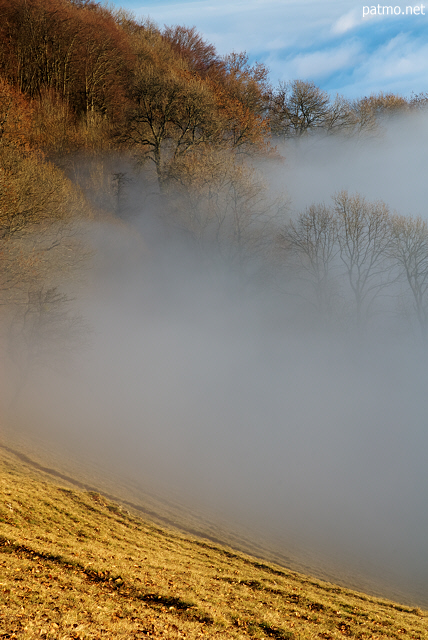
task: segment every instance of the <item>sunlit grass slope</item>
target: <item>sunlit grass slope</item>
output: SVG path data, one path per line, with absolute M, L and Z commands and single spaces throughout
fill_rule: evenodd
M 324 638 L 428 638 L 428 613 L 358 593 L 266 563 L 224 547 L 146 522 L 96 492 L 76 488 L 26 464 L 10 451 L 0 449 L 0 638 L 44 639 L 153 638 L 286 638 L 295 639 Z

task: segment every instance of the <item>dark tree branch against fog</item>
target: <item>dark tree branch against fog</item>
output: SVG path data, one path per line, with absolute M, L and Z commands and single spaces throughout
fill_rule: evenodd
M 283 254 L 290 256 L 291 260 L 290 267 L 297 270 L 298 277 L 309 284 L 315 294 L 316 306 L 321 316 L 325 318 L 331 315 L 334 304 L 332 297 L 334 288 L 332 277 L 335 260 L 339 252 L 337 240 L 337 221 L 332 210 L 323 204 L 310 206 L 306 211 L 298 215 L 297 220 L 290 220 L 279 236 L 277 240 Z
M 202 147 L 190 152 L 176 168 L 174 175 L 174 188 L 170 193 L 171 211 L 170 216 L 173 223 L 192 239 L 199 252 L 208 254 L 212 252 L 231 268 L 236 269 L 243 277 L 246 265 L 256 260 L 265 260 L 269 252 L 281 207 L 284 203 L 271 197 L 268 189 L 258 172 L 247 165 L 243 160 L 226 150 L 209 149 Z
M 392 240 L 390 248 L 391 258 L 396 261 L 406 280 L 412 295 L 415 312 L 422 336 L 426 339 L 428 327 L 428 225 L 426 221 L 419 217 L 404 216 L 396 214 L 391 217 L 391 226 Z
M 391 214 L 386 204 L 381 201 L 370 202 L 360 195 L 342 191 L 333 195 L 333 202 L 330 207 L 323 204 L 313 205 L 286 224 L 277 237 L 276 242 L 289 277 L 303 283 L 299 293 L 313 302 L 321 316 L 331 321 L 346 308 L 348 317 L 360 331 L 365 327 L 376 308 L 382 309 L 382 300 L 385 295 L 390 302 L 395 299 L 397 311 L 403 290 L 403 280 L 413 301 L 414 312 L 422 334 L 426 336 L 428 325 L 428 224 L 420 218 Z
M 345 268 L 345 272 L 348 282 L 353 293 L 357 326 L 361 326 L 363 322 L 363 316 L 368 314 L 379 292 L 391 283 L 392 264 L 388 252 L 391 244 L 390 223 L 390 215 L 388 207 L 382 202 L 369 203 L 360 194 L 350 195 L 345 191 L 341 191 L 333 197 L 334 207 L 337 223 L 337 240 L 339 248 L 339 256 Z

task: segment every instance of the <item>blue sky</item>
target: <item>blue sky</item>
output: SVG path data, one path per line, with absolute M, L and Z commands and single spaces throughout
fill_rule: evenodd
M 310 80 L 333 94 L 337 92 L 352 97 L 367 95 L 373 92 L 390 91 L 407 95 L 428 91 L 428 0 L 427 5 L 395 2 L 390 6 L 405 11 L 406 6 L 417 7 L 417 14 L 379 15 L 378 5 L 365 5 L 376 8 L 377 14 L 363 18 L 364 1 L 360 3 L 347 0 L 190 0 L 183 2 L 168 0 L 114 0 L 113 5 L 131 10 L 138 17 L 149 17 L 161 26 L 179 24 L 197 27 L 198 31 L 223 54 L 233 51 L 247 51 L 251 60 L 265 63 L 270 70 L 271 81 L 275 85 L 281 80 L 300 78 Z

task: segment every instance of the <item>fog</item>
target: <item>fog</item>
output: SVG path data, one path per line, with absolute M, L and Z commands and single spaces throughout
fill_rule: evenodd
M 343 189 L 360 192 L 370 200 L 380 199 L 403 214 L 427 216 L 424 170 L 425 152 L 428 142 L 428 119 L 425 112 L 407 117 L 390 118 L 383 125 L 375 136 L 361 136 L 339 141 L 337 136 L 314 137 L 301 144 L 280 144 L 279 149 L 285 158 L 286 184 L 294 209 L 298 210 L 317 201 L 328 202 L 335 191 Z M 272 170 L 276 182 L 283 180 L 284 167 L 280 166 L 279 173 Z
M 174 230 L 164 231 L 148 201 L 139 208 L 138 185 L 130 187 L 133 215 L 128 225 L 95 222 L 87 233 L 95 252 L 93 264 L 75 303 L 91 331 L 63 367 L 37 366 L 8 415 L 9 422 L 77 459 L 129 480 L 144 493 L 153 492 L 219 521 L 224 532 L 228 526 L 278 558 L 288 558 L 318 575 L 405 602 L 428 607 L 428 503 L 427 453 L 428 373 L 426 350 L 412 333 L 381 326 L 357 339 L 347 327 L 324 329 L 281 289 L 276 278 L 239 278 L 227 265 L 203 258 Z M 262 167 L 274 193 L 286 186 L 293 211 L 313 202 L 327 201 L 336 189 L 358 190 L 368 198 L 382 198 L 403 213 L 423 214 L 424 162 L 428 131 L 427 120 L 395 122 L 375 141 L 312 138 L 298 146 L 281 147 L 286 161 Z

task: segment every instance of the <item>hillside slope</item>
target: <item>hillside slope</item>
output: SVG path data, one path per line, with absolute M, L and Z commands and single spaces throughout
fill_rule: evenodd
M 51 640 L 113 638 L 275 638 L 279 639 L 340 638 L 428 638 L 428 613 L 355 592 L 269 564 L 219 545 L 144 521 L 96 492 L 73 488 L 67 481 L 56 482 L 46 473 L 27 464 L 11 451 L 1 448 L 0 453 L 0 638 L 42 638 Z

